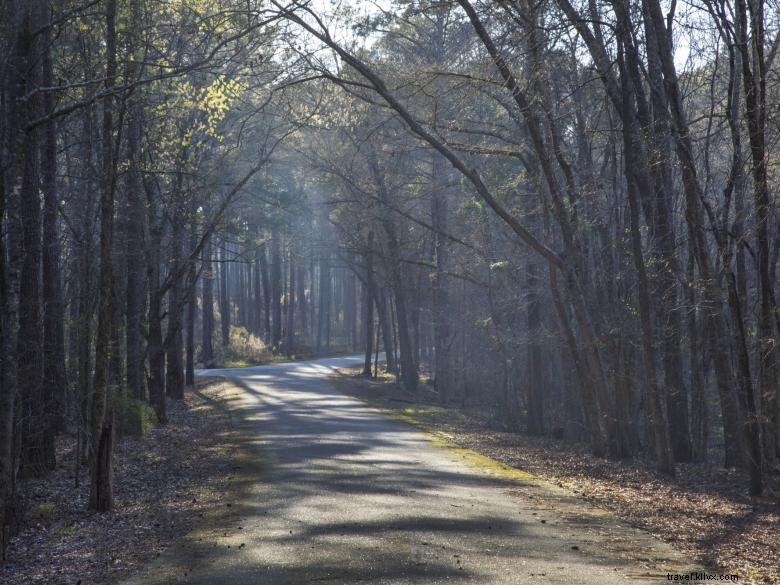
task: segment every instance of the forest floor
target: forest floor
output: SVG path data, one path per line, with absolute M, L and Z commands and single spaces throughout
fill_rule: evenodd
M 679 464 L 675 479 L 661 476 L 653 471 L 651 464 L 643 461 L 619 462 L 593 457 L 584 446 L 566 444 L 548 437 L 532 437 L 493 429 L 491 414 L 474 410 L 447 408 L 437 405 L 432 388 L 423 385 L 419 395 L 411 395 L 387 378 L 369 380 L 358 375 L 358 369 L 344 369 L 333 380 L 339 391 L 362 400 L 445 440 L 556 484 L 625 521 L 654 535 L 702 564 L 740 577 L 739 582 L 757 584 L 780 583 L 780 503 L 777 497 L 752 498 L 746 495 L 747 478 L 742 472 L 701 465 Z
M 169 401 L 168 406 L 169 423 L 153 428 L 146 437 L 123 437 L 118 441 L 115 453 L 115 510 L 107 515 L 87 512 L 89 469 L 80 468 L 80 486 L 75 488 L 75 439 L 66 435 L 58 441 L 58 468 L 43 480 L 28 480 L 21 491 L 26 495 L 24 524 L 20 533 L 10 541 L 7 566 L 0 568 L 0 582 L 9 585 L 105 585 L 123 578 L 159 555 L 180 537 L 198 525 L 225 513 L 224 500 L 230 496 L 231 474 L 236 462 L 229 438 L 233 425 L 226 403 L 230 399 L 231 385 L 221 380 L 200 378 L 194 391 L 187 390 L 184 401 Z

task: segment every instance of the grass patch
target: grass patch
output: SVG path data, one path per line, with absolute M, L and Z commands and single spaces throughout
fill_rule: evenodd
M 47 520 L 51 520 L 55 516 L 57 512 L 57 507 L 55 503 L 49 502 L 38 504 L 35 508 L 36 514 L 42 519 Z
M 498 477 L 524 482 L 537 481 L 539 478 L 527 472 L 503 463 L 457 444 L 451 435 L 436 427 L 468 422 L 468 417 L 458 409 L 426 402 L 414 402 L 421 397 L 404 392 L 395 381 L 395 377 L 381 370 L 379 377 L 369 379 L 361 376 L 361 368 L 347 368 L 338 370 L 338 375 L 331 377 L 338 389 L 376 408 L 389 417 L 406 423 L 416 427 L 425 433 L 429 441 L 439 448 L 445 449 L 465 462 Z
M 56 532 L 60 535 L 66 536 L 75 534 L 77 530 L 75 524 L 68 524 L 70 525 L 65 525 L 58 528 Z
M 145 437 L 150 433 L 158 421 L 154 408 L 146 402 L 137 400 L 124 395 L 119 398 L 119 409 L 122 432 L 127 435 Z
M 469 464 L 487 471 L 493 475 L 503 478 L 526 482 L 540 480 L 535 476 L 522 470 L 510 466 L 483 455 L 473 450 L 461 446 L 454 442 L 451 436 L 446 433 L 436 430 L 427 424 L 425 417 L 432 414 L 462 415 L 456 411 L 444 407 L 424 405 L 420 406 L 396 408 L 385 406 L 378 408 L 385 414 L 390 417 L 410 424 L 425 432 L 429 441 L 438 447 L 447 450 Z

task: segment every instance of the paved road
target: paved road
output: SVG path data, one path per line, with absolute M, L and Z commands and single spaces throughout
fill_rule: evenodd
M 260 439 L 264 471 L 246 491 L 229 526 L 213 527 L 212 533 L 195 533 L 173 548 L 128 584 L 187 583 L 205 585 L 300 585 L 310 583 L 341 584 L 417 584 L 460 583 L 477 585 L 535 583 L 600 584 L 666 582 L 666 571 L 683 570 L 684 561 L 669 548 L 548 484 L 530 479 L 524 480 L 465 462 L 462 453 L 434 446 L 419 430 L 385 416 L 354 399 L 338 394 L 327 380 L 334 368 L 360 364 L 359 357 L 203 372 L 232 378 L 242 389 L 234 402 L 245 424 L 242 431 Z

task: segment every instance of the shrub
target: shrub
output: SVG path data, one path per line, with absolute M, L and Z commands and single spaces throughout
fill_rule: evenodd
M 120 425 L 120 429 L 123 434 L 138 436 L 147 436 L 158 421 L 154 408 L 146 403 L 127 396 L 120 397 L 117 412 L 119 416 Z

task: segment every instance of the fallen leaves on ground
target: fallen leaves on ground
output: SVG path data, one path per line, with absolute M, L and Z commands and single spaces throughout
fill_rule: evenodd
M 340 391 L 385 408 L 390 408 L 429 431 L 446 434 L 449 441 L 552 482 L 613 513 L 619 518 L 645 530 L 676 547 L 706 567 L 739 576 L 742 583 L 761 584 L 780 583 L 780 501 L 775 497 L 750 497 L 746 495 L 747 477 L 743 471 L 702 464 L 678 464 L 675 479 L 657 474 L 649 461 L 618 462 L 592 456 L 584 445 L 573 445 L 547 437 L 535 437 L 491 429 L 493 416 L 475 409 L 443 408 L 435 405 L 435 396 L 425 387 L 417 396 L 407 393 L 389 379 L 371 380 L 354 375 L 354 371 L 346 370 L 335 380 Z M 775 495 L 780 486 L 773 487 Z
M 104 585 L 118 580 L 154 558 L 191 529 L 218 505 L 228 483 L 230 459 L 217 435 L 231 425 L 227 412 L 216 407 L 228 385 L 216 379 L 199 381 L 195 392 L 187 391 L 184 401 L 168 401 L 168 423 L 154 428 L 147 437 L 123 437 L 118 441 L 115 454 L 115 474 L 114 511 L 102 514 L 88 512 L 89 468 L 75 465 L 75 437 L 61 437 L 57 444 L 58 468 L 46 478 L 26 481 L 19 487 L 24 496 L 25 517 L 22 530 L 10 541 L 7 566 L 0 568 L 0 583 L 11 585 Z

